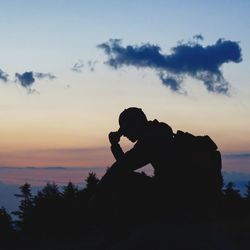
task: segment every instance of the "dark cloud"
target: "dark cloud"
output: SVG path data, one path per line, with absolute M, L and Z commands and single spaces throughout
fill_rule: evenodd
M 183 93 L 185 92 L 181 89 L 181 85 L 183 78 L 178 76 L 172 75 L 173 76 L 166 74 L 163 73 L 165 72 L 160 71 L 159 74 L 158 73 L 160 79 L 163 84 L 167 86 L 172 90 L 178 92 Z
M 214 45 L 202 46 L 198 41 L 203 39 L 202 35 L 197 35 L 193 38 L 197 41 L 183 43 L 181 43 L 171 49 L 171 53 L 167 54 L 163 54 L 159 46 L 147 43 L 139 46 L 135 45 L 122 46 L 120 39 L 110 39 L 108 42 L 98 45 L 98 48 L 103 49 L 108 58 L 108 59 L 105 63 L 114 68 L 117 69 L 123 66 L 133 66 L 139 68 L 150 68 L 155 70 L 163 84 L 169 87 L 172 91 L 183 92 L 182 85 L 183 80 L 187 75 L 203 82 L 208 91 L 223 94 L 228 94 L 229 90 L 229 83 L 224 78 L 221 68 L 223 64 L 231 62 L 238 63 L 242 61 L 241 53 L 241 49 L 238 42 L 227 40 L 219 39 Z
M 5 82 L 9 81 L 8 80 L 8 74 L 3 71 L 0 69 L 0 80 L 4 81 Z
M 15 75 L 17 79 L 21 85 L 22 86 L 26 88 L 30 88 L 33 84 L 35 81 L 34 74 L 31 70 L 30 72 L 25 72 L 22 74 L 16 73 Z
M 75 63 L 71 69 L 73 71 L 79 73 L 81 73 L 83 68 L 84 68 L 84 64 L 82 60 L 77 60 L 79 61 Z
M 56 78 L 53 74 L 49 73 L 44 73 L 36 72 L 28 71 L 30 72 L 25 72 L 21 74 L 17 73 L 16 72 L 15 76 L 17 80 L 21 85 L 22 87 L 26 88 L 28 94 L 35 94 L 33 93 L 39 94 L 39 92 L 33 88 L 32 88 L 34 83 L 36 79 L 42 79 L 47 78 L 50 80 L 52 80 Z

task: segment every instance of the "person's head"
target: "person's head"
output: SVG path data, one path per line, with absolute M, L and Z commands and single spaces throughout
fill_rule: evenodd
M 134 142 L 137 141 L 141 133 L 145 127 L 147 123 L 147 118 L 142 109 L 134 107 L 129 107 L 131 108 L 126 109 L 120 114 L 119 119 L 119 123 L 120 127 L 119 131 L 123 136 L 127 137 L 130 141 Z

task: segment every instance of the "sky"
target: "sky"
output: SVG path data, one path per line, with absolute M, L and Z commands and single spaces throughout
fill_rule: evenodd
M 115 160 L 111 156 L 107 134 L 118 129 L 118 116 L 125 108 L 133 106 L 142 108 L 149 118 L 168 123 L 175 132 L 179 130 L 188 131 L 196 135 L 209 135 L 217 144 L 223 156 L 223 170 L 250 173 L 250 47 L 250 21 L 249 16 L 250 4 L 249 0 L 231 1 L 224 0 L 210 1 L 186 0 L 181 1 L 141 0 L 102 1 L 94 0 L 78 1 L 54 0 L 20 1 L 16 0 L 0 1 L 1 8 L 0 19 L 1 40 L 0 47 L 0 167 L 53 167 L 57 166 L 72 167 L 107 167 Z M 123 138 L 121 144 L 127 149 L 133 145 Z

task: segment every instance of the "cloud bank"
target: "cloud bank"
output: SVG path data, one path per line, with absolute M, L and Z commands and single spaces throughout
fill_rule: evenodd
M 214 45 L 203 46 L 198 42 L 203 40 L 202 35 L 196 35 L 193 42 L 189 42 L 181 43 L 171 49 L 171 53 L 167 54 L 162 53 L 159 46 L 148 43 L 140 45 L 134 45 L 122 46 L 122 41 L 119 39 L 111 39 L 107 42 L 98 45 L 97 47 L 103 49 L 108 58 L 105 63 L 115 69 L 119 69 L 123 66 L 133 66 L 137 68 L 149 68 L 154 70 L 164 85 L 168 87 L 173 91 L 183 93 L 183 88 L 182 83 L 185 77 L 189 76 L 199 80 L 203 83 L 208 91 L 221 94 L 228 94 L 230 86 L 224 77 L 221 68 L 223 64 L 232 62 L 237 63 L 242 61 L 241 49 L 238 42 L 232 41 L 230 40 L 218 39 Z

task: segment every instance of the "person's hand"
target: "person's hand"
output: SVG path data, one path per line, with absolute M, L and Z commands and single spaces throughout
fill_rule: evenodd
M 121 135 L 120 134 L 117 130 L 116 132 L 110 132 L 109 135 L 109 140 L 112 145 L 115 144 L 119 143 Z

